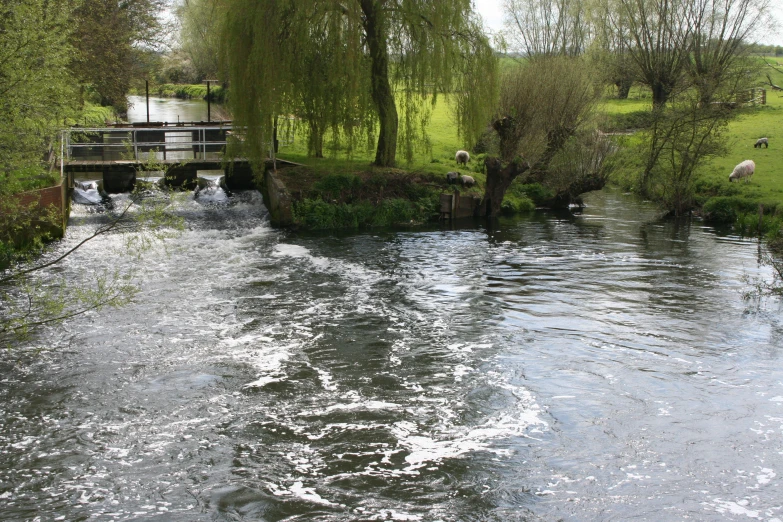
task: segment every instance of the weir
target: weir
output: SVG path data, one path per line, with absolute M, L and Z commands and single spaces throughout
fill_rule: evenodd
M 101 173 L 105 192 L 114 193 L 126 192 L 134 189 L 137 172 L 163 170 L 166 174 L 166 182 L 175 186 L 180 186 L 196 179 L 198 170 L 224 170 L 226 186 L 238 190 L 254 188 L 252 167 L 246 158 L 227 158 L 225 154 L 226 146 L 234 131 L 230 121 L 217 122 L 149 122 L 117 125 L 101 128 L 73 127 L 62 132 L 62 157 L 58 165 L 69 187 L 73 185 L 73 173 Z

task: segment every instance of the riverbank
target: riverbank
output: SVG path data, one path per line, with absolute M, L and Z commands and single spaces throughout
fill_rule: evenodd
M 723 155 L 708 159 L 700 168 L 692 186 L 694 206 L 691 212 L 711 223 L 732 225 L 739 234 L 749 236 L 765 235 L 774 240 L 783 225 L 783 145 L 783 134 L 778 128 L 783 116 L 783 96 L 779 91 L 767 90 L 765 105 L 735 109 L 734 117 L 723 131 L 726 147 Z M 638 152 L 634 148 L 634 133 L 651 124 L 651 107 L 648 91 L 637 86 L 627 100 L 604 100 L 597 116 L 597 128 L 609 135 L 624 156 L 615 161 L 609 182 L 629 191 L 636 192 L 640 169 Z M 447 99 L 433 107 L 426 146 L 405 169 L 414 173 L 427 172 L 445 189 L 445 172 L 458 169 L 453 154 L 464 146 L 452 122 Z M 308 158 L 305 139 L 294 129 L 281 144 L 279 156 L 288 160 L 309 165 L 317 171 L 345 172 L 362 171 L 372 160 L 372 150 L 353 150 L 353 161 Z M 503 210 L 508 213 L 527 211 L 536 206 L 542 206 L 552 195 L 552 189 L 545 186 L 524 186 L 518 179 L 507 191 Z M 747 183 L 730 183 L 727 178 L 735 165 L 746 159 L 753 159 L 757 166 L 755 176 Z M 482 171 L 484 154 L 472 154 L 468 169 L 460 169 L 477 180 L 479 189 L 484 186 L 485 176 Z M 318 198 L 317 191 L 311 191 L 308 199 L 322 201 L 313 207 L 321 214 L 339 214 L 337 209 L 325 209 L 331 198 Z M 768 148 L 753 148 L 759 137 L 767 137 L 772 145 Z M 782 78 L 772 77 L 777 84 L 783 83 L 783 74 L 777 72 Z M 370 179 L 374 176 L 368 173 L 362 177 Z M 343 151 L 333 151 L 338 158 Z M 327 222 L 340 223 L 329 218 Z M 313 222 L 302 218 L 303 223 Z
M 188 100 L 192 99 L 207 100 L 208 89 L 206 84 L 162 84 L 150 86 L 150 95 Z M 223 103 L 227 100 L 228 90 L 218 85 L 211 85 L 209 88 L 209 101 L 217 103 Z M 130 94 L 133 95 L 145 95 L 144 90 L 133 89 Z

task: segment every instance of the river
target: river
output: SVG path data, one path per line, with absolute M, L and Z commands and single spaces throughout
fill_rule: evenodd
M 207 121 L 208 110 L 206 101 L 197 99 L 185 100 L 174 98 L 166 98 L 150 96 L 149 104 L 150 121 L 165 122 L 194 122 Z M 129 122 L 147 122 L 147 101 L 146 96 L 133 95 L 128 97 L 129 106 L 127 118 Z M 213 119 L 217 119 L 216 115 L 221 109 L 219 104 L 212 104 L 211 111 L 216 111 L 211 114 Z
M 106 236 L 86 244 L 57 270 L 76 285 L 88 285 L 105 266 L 136 266 L 139 293 L 132 304 L 85 314 L 0 357 L 0 511 L 2 520 L 311 521 L 394 520 L 448 521 L 663 520 L 783 520 L 783 325 L 777 300 L 745 301 L 746 278 L 770 277 L 769 269 L 758 262 L 758 243 L 719 233 L 697 221 L 657 220 L 655 210 L 619 192 L 590 193 L 583 214 L 543 213 L 503 219 L 489 230 L 484 224 L 322 235 L 273 230 L 256 191 L 211 199 L 183 197 L 172 207 L 185 221 L 185 230 L 134 260 L 111 253 L 122 246 L 122 236 Z M 84 238 L 104 216 L 75 204 L 67 237 L 55 249 L 60 252 Z

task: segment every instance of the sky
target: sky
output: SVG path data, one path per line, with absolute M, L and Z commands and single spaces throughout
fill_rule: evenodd
M 488 29 L 493 32 L 497 32 L 503 29 L 503 10 L 502 8 L 503 0 L 474 0 L 474 4 L 477 12 L 481 15 Z M 773 30 L 768 34 L 757 34 L 754 39 L 759 43 L 766 44 L 783 45 L 783 1 L 779 0 L 771 0 L 770 3 L 771 14 L 776 18 L 777 22 Z

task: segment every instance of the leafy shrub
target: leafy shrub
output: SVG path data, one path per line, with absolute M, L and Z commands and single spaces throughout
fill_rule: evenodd
M 206 84 L 162 84 L 157 87 L 156 92 L 158 95 L 166 97 L 174 97 L 182 99 L 206 99 L 207 95 L 207 88 Z M 227 95 L 227 90 L 219 86 L 210 86 L 210 100 L 216 102 L 225 102 Z
M 381 200 L 369 224 L 375 226 L 389 226 L 408 223 L 416 219 L 417 213 L 410 201 L 402 199 Z
M 736 229 L 740 234 L 750 236 L 765 235 L 770 239 L 774 239 L 780 235 L 783 222 L 783 205 L 772 202 L 760 202 L 756 200 L 737 196 L 718 196 L 708 200 L 701 209 L 705 220 L 715 223 L 733 223 Z M 759 204 L 764 209 L 760 220 L 759 216 Z
M 395 198 L 380 201 L 376 206 L 366 200 L 362 200 L 355 203 L 330 203 L 320 199 L 305 199 L 294 203 L 293 208 L 294 223 L 307 229 L 316 230 L 355 229 L 371 227 L 385 227 L 406 224 L 428 220 L 433 211 L 431 204 L 428 200 L 421 200 L 414 202 L 404 199 Z
M 535 210 L 536 206 L 534 202 L 525 196 L 519 197 L 511 196 L 510 198 L 507 193 L 501 205 L 501 211 L 505 214 L 512 214 L 525 212 L 529 212 Z
M 743 206 L 741 199 L 733 196 L 720 196 L 714 197 L 707 200 L 702 207 L 703 218 L 707 221 L 717 223 L 734 223 L 738 216 L 738 209 Z
M 322 197 L 343 202 L 352 200 L 355 192 L 359 190 L 362 184 L 361 180 L 358 176 L 351 174 L 344 174 L 331 174 L 324 177 L 318 181 L 313 185 L 313 191 L 320 194 Z
M 521 185 L 520 186 L 519 190 L 528 198 L 533 201 L 535 205 L 540 205 L 554 197 L 555 195 L 554 191 L 538 183 Z
M 649 110 L 643 110 L 624 113 L 619 113 L 608 116 L 603 126 L 605 132 L 618 132 L 650 128 L 653 121 L 653 113 Z
M 780 229 L 783 224 L 783 217 L 764 214 L 760 221 L 758 212 L 754 213 L 748 213 L 739 215 L 735 224 L 735 227 L 739 233 L 745 236 L 756 236 L 763 235 L 773 240 L 780 235 Z
M 708 199 L 715 196 L 737 196 L 743 192 L 739 183 L 729 183 L 725 180 L 713 178 L 700 178 L 694 184 L 694 191 L 703 201 L 701 201 L 702 205 Z

